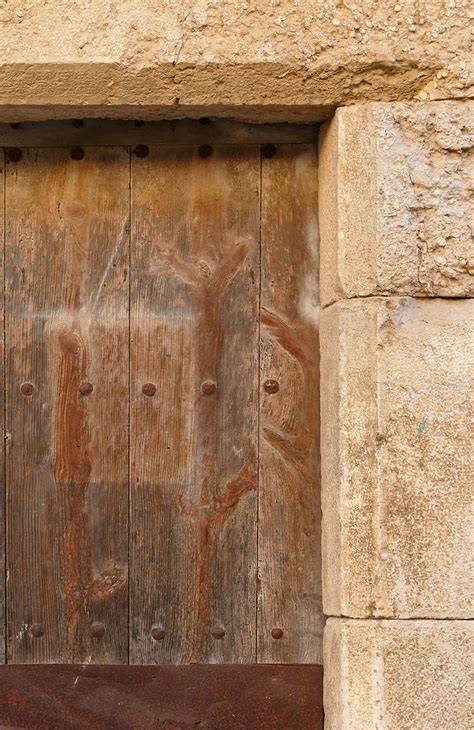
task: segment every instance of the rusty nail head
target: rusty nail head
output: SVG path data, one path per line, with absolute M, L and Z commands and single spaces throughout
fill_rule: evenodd
M 31 627 L 31 632 L 33 637 L 38 638 L 42 637 L 44 635 L 45 631 L 43 625 L 39 623 L 33 623 Z
M 135 147 L 133 153 L 134 151 L 135 157 L 136 156 L 140 158 L 144 158 L 148 156 L 149 152 L 149 148 L 148 146 L 143 144 L 140 144 Z
M 279 382 L 273 379 L 269 379 L 264 382 L 264 389 L 266 393 L 273 394 L 277 393 L 279 390 Z
M 201 387 L 201 391 L 203 395 L 211 395 L 215 393 L 217 388 L 217 387 L 216 383 L 210 380 L 207 380 L 202 383 Z
M 102 638 L 105 634 L 105 628 L 103 624 L 98 623 L 92 625 L 91 630 L 92 636 L 95 638 Z
M 225 635 L 225 630 L 221 627 L 217 627 L 213 629 L 212 629 L 211 633 L 213 637 L 219 640 L 223 639 Z
M 276 627 L 271 630 L 271 634 L 272 638 L 277 639 L 277 640 L 282 638 L 283 636 L 283 630 L 280 628 Z
M 277 151 L 276 146 L 273 144 L 264 144 L 261 148 L 261 153 L 264 158 L 270 158 L 274 157 Z
M 14 162 L 19 162 L 22 158 L 23 155 L 21 149 L 17 148 L 12 148 L 8 150 L 8 157 L 9 161 Z
M 83 382 L 79 387 L 79 391 L 81 395 L 88 395 L 92 393 L 93 391 L 93 384 L 89 382 Z
M 213 151 L 211 145 L 207 144 L 202 144 L 204 145 L 199 146 L 198 151 L 199 156 L 203 158 L 209 158 L 212 154 Z
M 145 383 L 142 388 L 142 391 L 144 395 L 151 397 L 156 394 L 156 386 L 152 383 Z
M 33 384 L 28 382 L 22 383 L 22 384 L 20 388 L 21 393 L 25 396 L 31 396 L 33 393 L 35 389 Z
M 159 641 L 163 639 L 165 635 L 165 630 L 161 628 L 155 627 L 153 627 L 151 631 L 151 635 L 152 637 L 155 641 Z
M 84 158 L 85 154 L 84 149 L 81 147 L 75 147 L 71 149 L 70 154 L 71 159 L 76 160 L 81 160 Z

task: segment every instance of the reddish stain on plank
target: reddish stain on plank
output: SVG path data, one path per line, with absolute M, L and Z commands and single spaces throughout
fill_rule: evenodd
M 196 623 L 195 628 L 197 636 L 204 636 L 208 625 L 208 611 L 207 600 L 210 576 L 210 564 L 220 534 L 241 501 L 250 491 L 254 491 L 257 486 L 257 472 L 245 464 L 236 476 L 227 482 L 221 494 L 210 498 L 209 504 L 205 501 L 208 497 L 208 484 L 204 478 L 201 493 L 201 504 L 199 508 L 181 494 L 178 499 L 180 511 L 183 517 L 190 518 L 198 524 L 198 533 L 199 537 L 198 556 L 196 568 L 198 596 L 196 612 Z M 200 661 L 196 650 L 187 660 L 191 662 Z M 205 460 L 210 460 L 206 455 Z
M 87 538 L 87 516 L 85 510 L 85 499 L 91 471 L 91 464 L 86 443 L 87 429 L 87 412 L 84 399 L 80 396 L 79 387 L 85 376 L 87 369 L 87 360 L 85 344 L 79 332 L 69 330 L 59 333 L 60 356 L 58 374 L 56 410 L 54 439 L 55 445 L 55 457 L 53 469 L 55 481 L 63 493 L 63 502 L 65 506 L 65 528 L 64 532 L 65 564 L 64 589 L 68 622 L 68 636 L 71 653 L 76 641 L 87 636 L 88 588 L 91 581 L 91 550 Z
M 288 323 L 281 317 L 262 306 L 261 311 L 261 322 L 267 329 L 270 335 L 296 360 L 303 366 L 310 366 L 311 360 L 307 345 L 301 331 L 303 329 L 299 323 L 293 326 Z
M 284 433 L 274 424 L 262 423 L 261 432 L 267 443 L 275 449 L 286 463 L 304 480 L 314 478 L 315 470 L 318 465 L 319 457 L 314 446 L 318 424 L 315 420 L 314 409 L 318 399 L 319 365 L 314 353 L 318 351 L 319 340 L 312 325 L 299 321 L 290 323 L 274 312 L 262 307 L 261 312 L 261 322 L 271 339 L 275 342 L 292 358 L 299 364 L 304 381 L 302 388 L 304 396 L 299 405 L 298 417 L 299 427 L 292 433 Z

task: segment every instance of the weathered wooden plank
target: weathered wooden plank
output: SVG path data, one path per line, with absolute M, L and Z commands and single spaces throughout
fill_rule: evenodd
M 204 118 L 200 120 L 184 119 L 142 122 L 96 119 L 38 122 L 24 122 L 20 124 L 0 124 L 0 146 L 16 147 L 35 146 L 45 147 L 67 145 L 97 145 L 101 146 L 146 144 L 151 145 L 224 144 L 301 143 L 315 143 L 317 135 L 317 124 L 251 124 L 222 119 L 210 119 Z
M 321 663 L 323 622 L 321 601 L 319 464 L 318 277 L 319 258 L 317 221 L 316 154 L 314 146 L 286 146 L 265 148 L 262 162 L 262 283 L 261 306 L 261 372 L 259 438 L 260 470 L 259 501 L 259 533 L 258 662 L 278 662 Z
M 127 661 L 128 575 L 128 514 L 129 308 L 129 154 L 126 148 L 108 148 L 80 150 L 9 150 L 6 181 L 6 252 L 7 426 L 10 436 L 7 452 L 7 476 L 8 662 L 81 662 L 110 663 Z
M 4 359 L 5 355 L 4 348 L 4 179 L 5 175 L 4 160 L 4 152 L 0 151 L 0 239 L 1 243 L 0 262 L 0 299 L 1 321 L 0 348 L 0 417 L 2 428 L 2 445 L 0 455 L 0 663 L 5 662 L 5 623 L 6 619 L 5 608 L 5 512 L 4 508 L 5 500 L 5 440 L 6 436 L 4 414 Z
M 259 152 L 255 148 L 220 146 L 203 148 L 151 148 L 148 156 L 132 157 L 131 408 L 131 663 L 255 662 L 256 572 L 256 434 L 258 371 L 259 221 Z

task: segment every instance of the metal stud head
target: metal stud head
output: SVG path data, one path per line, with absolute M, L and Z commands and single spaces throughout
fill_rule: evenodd
M 34 638 L 39 638 L 43 636 L 45 632 L 44 626 L 40 623 L 33 623 L 31 627 L 31 633 Z
M 264 389 L 266 393 L 270 394 L 274 394 L 278 392 L 279 390 L 279 382 L 273 379 L 269 379 L 264 382 Z
M 153 627 L 151 631 L 151 635 L 152 637 L 155 641 L 159 641 L 163 639 L 165 635 L 165 630 L 161 628 L 157 627 Z
M 71 159 L 76 160 L 81 160 L 84 158 L 85 154 L 84 149 L 81 147 L 75 147 L 71 149 L 70 154 Z
M 34 392 L 35 388 L 33 384 L 29 382 L 25 382 L 21 384 L 20 388 L 20 392 L 25 396 L 31 396 Z
M 216 628 L 212 629 L 211 633 L 213 637 L 219 640 L 223 639 L 225 635 L 225 631 L 224 628 L 220 627 L 214 627 Z
M 149 148 L 148 146 L 143 144 L 139 144 L 134 148 L 133 152 L 136 157 L 140 158 L 144 158 L 148 156 L 149 152 Z
M 17 148 L 12 148 L 8 150 L 7 155 L 9 161 L 12 162 L 18 162 L 22 159 L 23 155 L 21 149 Z
M 276 146 L 273 144 L 266 144 L 262 145 L 261 150 L 262 157 L 266 158 L 270 158 L 274 157 L 277 151 Z
M 156 386 L 152 383 L 145 383 L 142 388 L 142 390 L 143 394 L 149 397 L 152 397 L 156 392 Z
M 204 145 L 199 146 L 198 151 L 199 156 L 202 158 L 208 158 L 212 155 L 213 151 L 211 145 L 207 144 L 202 144 Z
M 211 395 L 215 393 L 217 389 L 217 386 L 215 382 L 210 380 L 208 380 L 203 382 L 201 386 L 201 390 L 202 394 L 207 396 Z
M 103 624 L 99 623 L 95 624 L 93 624 L 91 628 L 91 633 L 94 638 L 102 638 L 105 634 L 105 628 Z

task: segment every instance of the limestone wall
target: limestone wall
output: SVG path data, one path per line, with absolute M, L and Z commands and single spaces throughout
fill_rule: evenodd
M 471 727 L 468 690 L 472 659 L 472 620 L 474 609 L 472 585 L 473 523 L 472 415 L 473 406 L 474 336 L 472 205 L 473 104 L 460 102 L 370 104 L 338 110 L 321 135 L 320 168 L 321 287 L 323 308 L 321 318 L 322 495 L 323 517 L 323 605 L 330 618 L 325 633 L 325 693 L 326 727 L 331 730 L 417 730 Z

